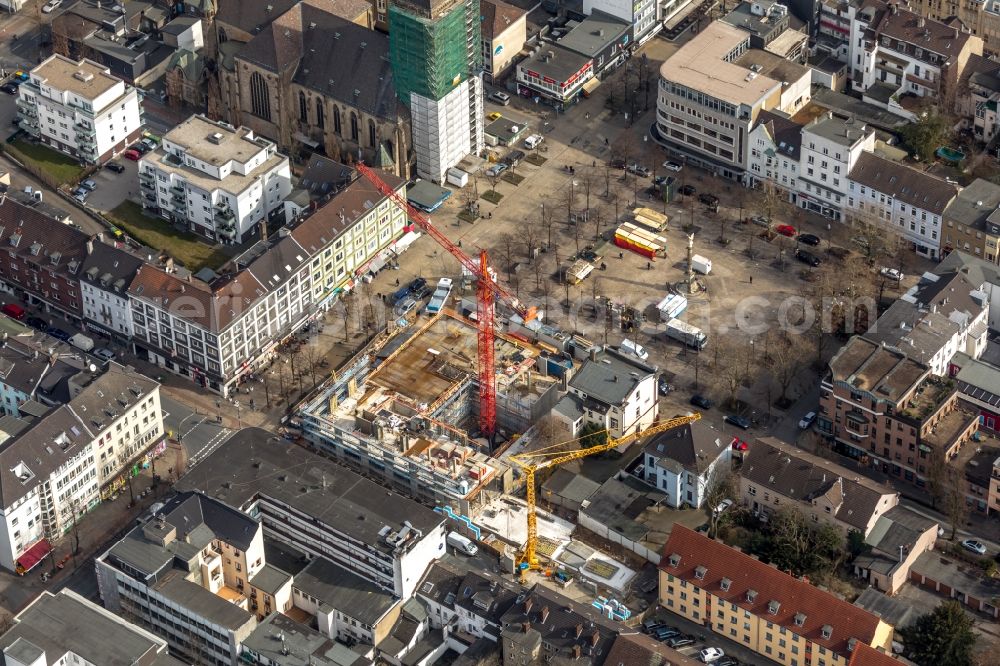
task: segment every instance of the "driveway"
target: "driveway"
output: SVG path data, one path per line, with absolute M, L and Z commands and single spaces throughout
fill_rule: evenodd
M 119 158 L 114 161 L 123 165 L 125 169 L 124 173 L 118 174 L 104 167 L 90 177 L 97 183 L 97 189 L 89 195 L 86 202 L 88 206 L 106 212 L 114 209 L 129 197 L 138 200 L 138 188 L 137 163 L 126 159 Z

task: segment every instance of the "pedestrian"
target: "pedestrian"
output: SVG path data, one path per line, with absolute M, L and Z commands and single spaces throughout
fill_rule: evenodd
M 749 277 L 749 282 L 752 286 L 753 281 L 753 277 L 751 274 Z
M 623 259 L 623 252 L 619 252 L 619 258 L 622 259 Z
M 652 266 L 650 261 L 647 261 L 647 270 L 651 270 Z

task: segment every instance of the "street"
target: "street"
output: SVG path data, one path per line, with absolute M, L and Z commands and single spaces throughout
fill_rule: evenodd
M 184 446 L 188 454 L 188 467 L 193 467 L 226 441 L 233 431 L 224 427 L 218 422 L 216 414 L 206 415 L 193 410 L 189 407 L 165 395 L 161 395 L 161 402 L 164 412 L 164 429 Z

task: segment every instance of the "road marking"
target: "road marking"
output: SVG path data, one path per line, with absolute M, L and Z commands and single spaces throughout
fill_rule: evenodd
M 202 417 L 197 423 L 186 431 L 181 434 L 182 439 L 188 436 L 191 432 L 197 428 L 203 423 L 205 422 L 207 417 Z M 190 416 L 194 416 L 193 414 Z
M 192 467 L 209 455 L 229 437 L 233 431 L 224 428 L 196 453 L 190 457 L 190 467 Z

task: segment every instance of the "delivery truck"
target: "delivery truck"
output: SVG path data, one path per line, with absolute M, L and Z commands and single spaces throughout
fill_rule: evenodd
M 699 329 L 678 319 L 673 319 L 667 323 L 665 333 L 668 338 L 678 341 L 693 349 L 703 350 L 707 343 L 707 336 Z
M 433 314 L 439 312 L 446 304 L 452 288 L 452 280 L 449 278 L 441 278 L 426 308 L 427 312 Z
M 691 265 L 692 270 L 703 275 L 707 275 L 711 272 L 712 266 L 712 260 L 696 254 L 692 256 Z
M 73 346 L 85 352 L 89 352 L 94 349 L 95 343 L 91 338 L 82 334 L 76 334 L 69 338 L 69 343 Z
M 659 313 L 661 322 L 667 322 L 681 316 L 688 306 L 688 302 L 687 298 L 679 294 L 669 294 L 657 304 L 656 308 Z
M 479 550 L 476 544 L 466 537 L 456 532 L 452 531 L 447 534 L 447 544 L 466 555 L 471 556 L 475 556 Z

